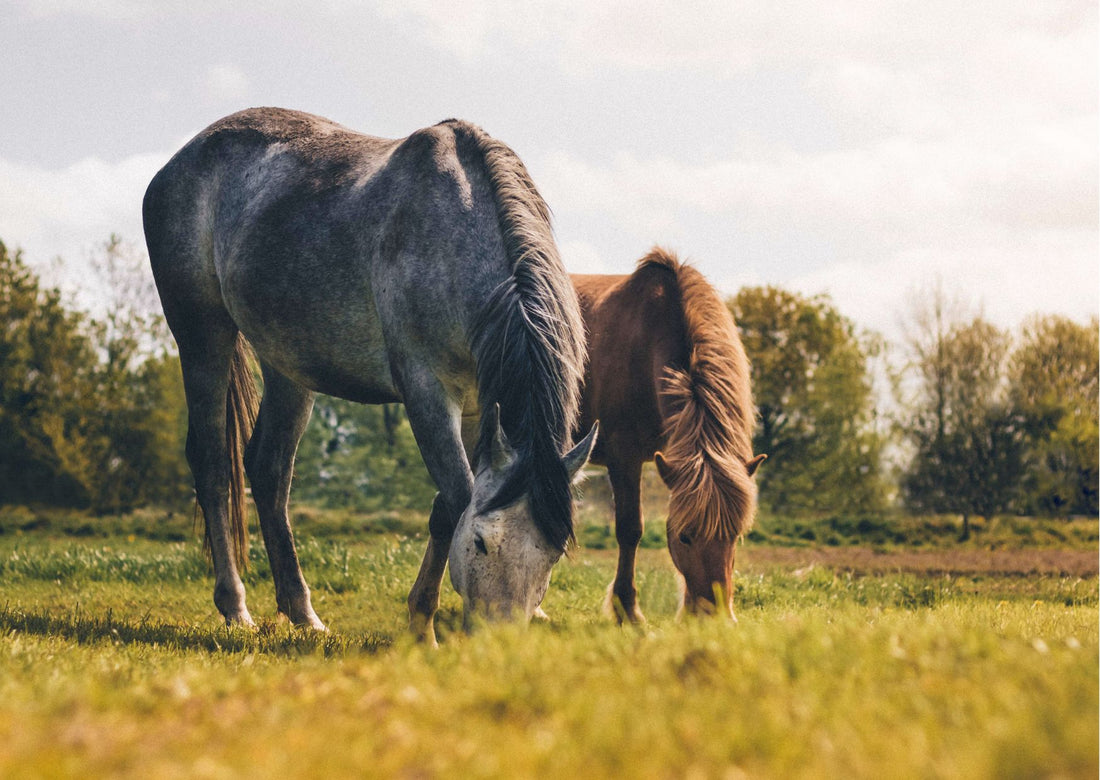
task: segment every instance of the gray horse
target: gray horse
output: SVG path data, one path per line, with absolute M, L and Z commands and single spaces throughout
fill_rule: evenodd
M 570 483 L 591 452 L 596 428 L 570 450 L 570 433 L 578 408 L 586 348 L 577 301 L 552 239 L 548 210 L 515 152 L 468 123 L 451 119 L 398 140 L 371 138 L 319 117 L 281 109 L 249 109 L 216 122 L 184 146 L 152 180 L 144 197 L 143 218 L 151 264 L 168 323 L 178 344 L 189 411 L 187 450 L 215 570 L 214 603 L 228 623 L 252 624 L 239 571 L 244 559 L 244 472 L 249 478 L 274 579 L 277 609 L 294 623 L 322 629 L 299 565 L 287 511 L 294 455 L 317 391 L 364 403 L 403 402 L 429 472 L 439 489 L 429 520 L 430 542 L 409 600 L 411 630 L 430 642 L 446 563 L 467 614 L 532 616 L 545 593 L 551 571 L 573 534 Z M 247 358 L 251 342 L 263 372 L 263 397 L 252 429 L 255 389 Z

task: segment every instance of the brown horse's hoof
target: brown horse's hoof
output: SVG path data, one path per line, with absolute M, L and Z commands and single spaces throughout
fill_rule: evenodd
M 619 625 L 628 624 L 641 625 L 646 623 L 646 619 L 634 600 L 628 604 L 624 604 L 620 597 L 613 593 L 614 583 L 608 588 L 603 610 L 606 615 L 615 619 Z

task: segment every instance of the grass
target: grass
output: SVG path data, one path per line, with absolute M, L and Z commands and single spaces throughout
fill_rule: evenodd
M 438 622 L 442 645 L 432 652 L 405 636 L 405 599 L 425 543 L 391 517 L 398 530 L 351 529 L 354 518 L 316 514 L 298 525 L 302 562 L 329 635 L 300 632 L 274 620 L 270 574 L 257 543 L 246 582 L 259 631 L 228 630 L 214 614 L 208 566 L 195 539 L 174 542 L 175 524 L 190 537 L 189 516 L 89 519 L 56 514 L 47 525 L 25 528 L 35 513 L 0 514 L 0 777 L 89 776 L 220 777 L 224 776 L 717 777 L 1096 777 L 1098 770 L 1098 602 L 1096 577 L 884 574 L 864 576 L 822 566 L 756 567 L 737 576 L 739 624 L 676 620 L 676 581 L 665 551 L 642 550 L 638 580 L 647 626 L 619 629 L 604 619 L 599 608 L 615 565 L 611 550 L 581 549 L 557 566 L 545 605 L 553 622 L 462 634 L 459 600 L 447 586 Z M 66 532 L 92 523 L 95 533 Z M 1066 548 L 1085 544 L 1067 533 Z

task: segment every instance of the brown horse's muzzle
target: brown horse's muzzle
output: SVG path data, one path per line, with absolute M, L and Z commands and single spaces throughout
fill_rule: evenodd
M 732 577 L 736 542 L 732 540 L 715 539 L 707 540 L 692 539 L 688 534 L 669 535 L 668 544 L 672 559 L 684 578 L 683 609 L 687 614 L 712 615 L 733 618 L 732 601 Z

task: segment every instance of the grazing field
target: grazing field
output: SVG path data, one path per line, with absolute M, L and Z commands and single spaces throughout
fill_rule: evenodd
M 423 518 L 379 517 L 368 534 L 349 517 L 330 523 L 316 513 L 299 517 L 301 556 L 318 612 L 333 631 L 320 637 L 265 620 L 257 632 L 226 629 L 214 615 L 208 567 L 187 517 L 71 518 L 0 511 L 0 777 L 85 776 L 198 777 L 280 776 L 641 777 L 1096 777 L 1098 770 L 1098 625 L 1095 522 L 1033 524 L 1027 545 L 1009 522 L 974 542 L 861 545 L 828 520 L 813 526 L 823 537 L 839 533 L 840 543 L 808 541 L 805 528 L 748 542 L 738 553 L 738 624 L 676 620 L 676 581 L 666 552 L 644 548 L 639 561 L 640 602 L 650 622 L 641 629 L 613 627 L 599 608 L 614 567 L 614 550 L 581 548 L 557 567 L 545 604 L 551 623 L 460 633 L 460 604 L 448 586 L 438 621 L 442 647 L 432 652 L 404 636 L 405 600 L 423 549 Z M 257 543 L 247 583 L 254 617 L 271 616 L 275 604 L 265 560 Z M 606 533 L 596 525 L 579 535 L 597 541 Z

